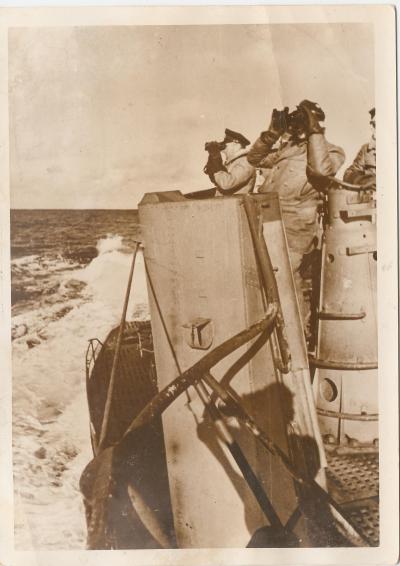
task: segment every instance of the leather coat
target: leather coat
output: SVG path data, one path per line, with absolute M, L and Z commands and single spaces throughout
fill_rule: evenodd
M 220 194 L 226 195 L 237 194 L 251 193 L 254 189 L 256 178 L 256 169 L 247 161 L 247 151 L 245 150 L 239 154 L 239 155 L 224 163 L 224 169 L 213 174 L 213 182 L 215 183 Z
M 313 133 L 308 139 L 298 141 L 291 138 L 284 142 L 277 148 L 271 147 L 271 143 L 265 143 L 262 135 L 258 138 L 249 151 L 247 157 L 250 164 L 261 169 L 266 169 L 265 182 L 259 187 L 258 192 L 278 192 L 283 210 L 301 206 L 315 206 L 319 198 L 319 191 L 326 189 L 327 181 L 326 176 L 335 175 L 346 158 L 342 149 L 327 142 L 323 134 Z
M 308 139 L 294 140 L 291 136 L 282 142 L 277 148 L 273 147 L 274 140 L 263 132 L 250 149 L 247 157 L 249 162 L 256 167 L 266 170 L 265 181 L 258 189 L 260 193 L 276 191 L 279 195 L 288 244 L 292 257 L 292 266 L 299 264 L 301 257 L 312 250 L 314 241 L 317 231 L 317 209 L 320 193 L 326 189 L 329 183 L 328 176 L 335 175 L 345 159 L 344 151 L 340 148 L 327 142 L 323 133 L 312 133 Z M 295 260 L 293 254 L 297 254 Z

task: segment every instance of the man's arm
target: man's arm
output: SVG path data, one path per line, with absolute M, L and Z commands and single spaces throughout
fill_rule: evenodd
M 307 158 L 307 167 L 306 172 L 309 181 L 316 190 L 323 191 L 327 188 L 330 182 L 328 177 L 335 176 L 337 172 L 343 164 L 345 160 L 345 153 L 340 147 L 329 144 L 322 133 L 318 134 L 315 133 L 310 136 L 308 141 Z
M 325 138 L 325 131 L 319 122 L 325 118 L 323 111 L 316 103 L 305 100 L 300 103 L 299 107 L 304 113 L 307 138 L 307 166 L 306 173 L 311 184 L 318 190 L 323 191 L 328 186 L 329 182 L 328 177 L 335 175 L 344 162 L 345 158 L 344 152 L 340 147 L 329 144 Z
M 273 110 L 269 127 L 267 131 L 261 132 L 260 136 L 250 149 L 247 155 L 248 162 L 255 167 L 258 167 L 266 169 L 270 168 L 274 165 L 276 158 L 276 151 L 273 147 L 276 142 L 285 131 L 287 127 L 286 123 L 287 119 L 288 108 L 286 107 L 281 111 L 275 109 Z
M 247 155 L 247 160 L 252 166 L 267 169 L 272 168 L 275 162 L 277 150 L 273 148 L 276 140 L 272 138 L 267 138 L 266 135 L 269 132 L 262 132 L 260 136 L 254 143 L 250 149 Z
M 366 161 L 365 157 L 367 149 L 367 143 L 361 147 L 358 153 L 351 166 L 348 167 L 344 174 L 343 180 L 350 183 L 355 184 L 364 184 L 366 177 L 370 178 L 371 176 L 366 173 Z
M 233 194 L 243 188 L 253 177 L 255 180 L 255 169 L 244 159 L 238 159 L 232 166 L 231 171 L 219 171 L 214 174 L 214 181 L 221 193 L 226 195 Z

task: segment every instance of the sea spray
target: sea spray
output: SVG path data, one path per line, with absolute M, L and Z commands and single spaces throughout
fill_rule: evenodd
M 43 258 L 38 257 L 18 260 L 17 268 L 25 268 L 24 276 L 32 278 L 32 273 L 41 274 L 46 288 L 50 278 L 56 287 L 52 293 L 42 292 L 23 307 L 14 309 L 13 325 L 26 325 L 28 332 L 15 337 L 13 344 L 13 433 L 16 517 L 15 526 L 15 544 L 18 549 L 84 549 L 86 533 L 84 510 L 78 485 L 81 472 L 92 456 L 90 443 L 89 424 L 85 386 L 85 356 L 88 340 L 94 337 L 104 340 L 111 328 L 119 323 L 132 255 L 120 236 L 101 237 L 97 243 L 98 255 L 84 267 L 53 257 L 42 271 Z M 148 317 L 146 282 L 142 254 L 137 256 L 128 319 Z M 27 342 L 30 336 L 37 341 L 31 348 Z M 33 285 L 41 280 L 34 277 Z M 32 271 L 28 265 L 34 260 Z
M 75 275 L 76 278 L 86 282 L 94 297 L 106 305 L 112 305 L 117 309 L 119 304 L 122 310 L 123 299 L 126 291 L 127 282 L 130 266 L 133 258 L 133 254 L 122 253 L 111 246 L 116 243 L 115 239 L 108 242 L 101 243 L 98 250 L 103 252 L 96 258 L 85 268 Z M 136 258 L 134 275 L 132 285 L 130 305 L 128 318 L 136 317 L 140 312 L 143 312 L 142 306 L 148 304 L 148 300 L 143 255 L 140 251 Z
M 99 255 L 109 252 L 114 251 L 121 251 L 123 245 L 122 240 L 122 236 L 109 234 L 104 238 L 99 239 L 96 245 L 97 250 Z

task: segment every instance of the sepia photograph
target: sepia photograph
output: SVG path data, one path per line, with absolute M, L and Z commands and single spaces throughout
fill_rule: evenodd
M 1 65 L 7 52 L 5 92 L 7 123 L 8 200 L 3 199 L 2 219 L 9 214 L 8 245 L 2 244 L 3 313 L 9 325 L 4 334 L 10 357 L 10 489 L 12 493 L 12 545 L 16 564 L 54 564 L 54 559 L 34 559 L 50 551 L 85 551 L 79 564 L 89 564 L 90 551 L 150 551 L 135 555 L 114 553 L 115 563 L 172 564 L 179 551 L 209 549 L 205 563 L 231 564 L 308 562 L 303 550 L 321 550 L 320 563 L 354 563 L 357 551 L 370 549 L 365 564 L 382 557 L 397 559 L 398 498 L 397 393 L 396 202 L 395 11 L 388 6 L 276 8 L 227 7 L 74 9 L 65 24 L 61 16 L 68 9 L 18 12 L 2 35 Z M 386 82 L 382 52 L 393 77 Z M 106 564 L 115 564 L 107 552 L 98 554 Z M 3 290 L 9 276 L 9 299 Z

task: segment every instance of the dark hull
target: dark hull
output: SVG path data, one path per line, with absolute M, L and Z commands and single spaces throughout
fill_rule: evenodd
M 166 459 L 161 418 L 155 418 L 150 425 L 142 427 L 140 434 L 123 436 L 130 423 L 157 392 L 157 386 L 150 326 L 150 322 L 136 322 L 125 325 L 110 413 L 109 426 L 104 445 L 105 450 L 91 462 L 82 475 L 81 488 L 85 500 L 88 528 L 87 546 L 91 549 L 160 548 L 160 544 L 152 535 L 135 510 L 128 491 L 132 488 L 140 493 L 145 506 L 160 524 L 174 546 L 173 523 L 170 502 Z M 91 428 L 92 444 L 95 454 L 100 435 L 108 386 L 112 367 L 118 331 L 118 327 L 111 331 L 106 340 L 97 350 L 98 355 L 93 355 L 94 349 L 91 344 L 88 349 L 87 370 L 87 391 Z

